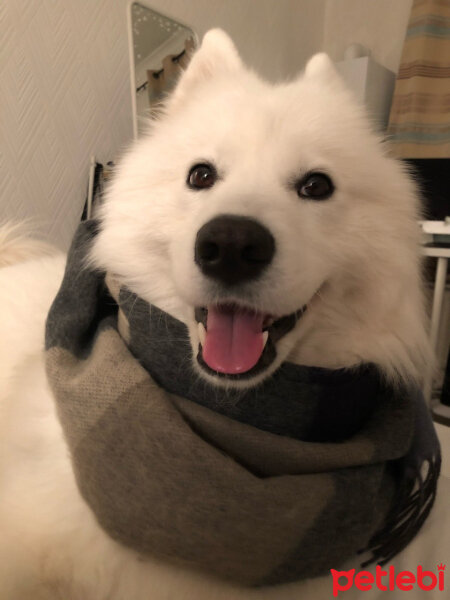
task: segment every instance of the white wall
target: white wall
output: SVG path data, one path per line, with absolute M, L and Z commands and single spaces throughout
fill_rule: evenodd
M 324 30 L 324 48 L 335 61 L 342 60 L 345 48 L 352 43 L 360 43 L 371 49 L 373 58 L 382 65 L 396 73 L 399 66 L 404 39 L 413 0 L 326 0 Z
M 0 220 L 31 218 L 42 236 L 65 248 L 68 244 L 81 214 L 86 193 L 90 155 L 94 152 L 101 161 L 108 161 L 130 138 L 132 131 L 125 11 L 124 3 L 110 0 L 0 0 Z

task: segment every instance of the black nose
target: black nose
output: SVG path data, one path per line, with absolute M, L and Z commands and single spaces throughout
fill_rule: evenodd
M 219 280 L 228 285 L 236 284 L 256 278 L 271 263 L 275 250 L 275 241 L 269 230 L 253 219 L 244 217 L 229 215 L 222 215 L 208 222 L 198 231 L 195 246 L 195 261 L 206 276 Z

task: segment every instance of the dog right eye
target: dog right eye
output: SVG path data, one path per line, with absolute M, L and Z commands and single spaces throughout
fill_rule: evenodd
M 303 179 L 296 183 L 297 194 L 302 198 L 312 200 L 326 200 L 334 193 L 334 185 L 329 176 L 324 173 L 318 172 L 308 173 Z
M 215 183 L 217 179 L 217 173 L 214 167 L 209 164 L 204 163 L 195 165 L 190 169 L 187 180 L 187 185 L 192 189 L 198 190 L 211 188 Z

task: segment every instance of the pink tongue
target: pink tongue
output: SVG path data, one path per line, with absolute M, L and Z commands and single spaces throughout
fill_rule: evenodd
M 263 349 L 263 340 L 262 327 L 264 314 L 241 310 L 226 306 L 212 307 L 208 307 L 206 339 L 203 349 L 203 359 L 210 368 L 216 371 L 229 374 L 236 374 L 248 371 L 255 366 L 261 356 Z

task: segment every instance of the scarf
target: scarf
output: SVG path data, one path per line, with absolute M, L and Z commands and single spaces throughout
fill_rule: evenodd
M 439 444 L 427 409 L 419 392 L 414 387 L 390 387 L 374 364 L 363 364 L 353 368 L 335 370 L 284 363 L 270 378 L 252 389 L 229 391 L 202 380 L 192 367 L 192 352 L 186 325 L 122 286 L 109 285 L 106 274 L 87 267 L 86 256 L 99 227 L 94 220 L 81 223 L 71 247 L 62 284 L 49 313 L 46 326 L 46 370 L 69 451 L 78 488 L 101 526 L 114 540 L 141 553 L 247 585 L 272 585 L 315 576 L 340 565 L 359 551 L 367 551 L 366 562 L 386 563 L 412 540 L 428 515 L 434 502 L 440 466 Z

